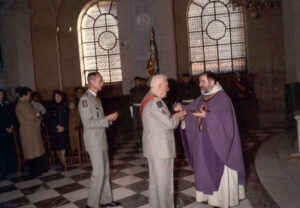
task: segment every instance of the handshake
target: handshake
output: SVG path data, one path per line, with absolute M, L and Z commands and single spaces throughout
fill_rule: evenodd
M 180 120 L 184 120 L 185 117 L 187 113 L 185 112 L 187 111 L 183 111 L 182 106 L 181 104 L 178 104 L 174 106 L 173 109 L 176 113 L 171 116 L 174 118 L 179 118 Z

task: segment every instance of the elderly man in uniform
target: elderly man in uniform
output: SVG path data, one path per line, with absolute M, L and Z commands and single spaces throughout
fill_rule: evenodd
M 112 193 L 109 180 L 109 167 L 108 148 L 106 135 L 105 128 L 107 128 L 111 122 L 116 120 L 118 116 L 117 112 L 104 116 L 103 108 L 99 100 L 96 98 L 97 92 L 101 90 L 104 83 L 101 75 L 97 72 L 93 72 L 88 74 L 88 78 L 89 88 L 86 92 L 81 98 L 79 104 L 79 109 L 80 115 L 84 129 L 84 138 L 86 150 L 88 151 L 91 161 L 93 169 L 92 173 L 87 203 L 87 207 L 98 208 L 100 203 L 100 207 L 115 207 L 121 204 L 113 201 Z
M 171 115 L 166 105 L 162 99 L 165 98 L 169 89 L 166 75 L 155 75 L 152 79 L 150 85 L 151 89 L 144 98 L 141 105 L 141 113 L 143 125 L 143 149 L 144 155 L 147 159 L 149 168 L 149 200 L 152 208 L 170 208 L 174 207 L 174 198 L 173 175 L 173 160 L 176 155 L 174 135 L 173 131 L 178 125 L 180 120 L 185 116 L 185 112 L 182 112 Z

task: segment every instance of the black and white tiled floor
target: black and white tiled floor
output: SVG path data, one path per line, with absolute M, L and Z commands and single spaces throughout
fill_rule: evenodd
M 0 207 L 21 207 L 25 208 L 38 207 L 55 207 L 68 208 L 85 207 L 91 172 L 91 167 L 87 165 L 83 168 L 77 168 L 66 171 L 60 171 L 50 170 L 39 178 L 31 179 L 27 176 L 18 177 L 15 175 L 8 176 L 7 179 L 0 181 Z M 121 202 L 123 208 L 137 208 L 135 207 L 145 208 L 149 207 L 148 202 L 148 171 L 145 158 L 143 158 L 141 148 L 137 148 L 133 140 L 128 140 L 122 139 L 122 142 L 115 145 L 115 151 L 111 158 L 111 182 L 114 199 Z M 183 151 L 179 144 L 177 152 L 177 158 L 174 165 L 174 173 L 175 195 L 176 207 L 181 207 L 192 208 L 194 207 L 205 208 L 210 206 L 195 202 L 195 194 L 193 173 L 186 161 Z M 248 199 L 244 200 L 239 207 L 245 208 L 252 207 L 258 208 L 263 207 L 273 207 L 271 201 L 264 201 L 264 193 L 259 187 L 259 183 L 253 172 L 253 167 L 251 168 L 251 160 L 248 164 L 248 184 L 247 189 Z M 251 153 L 251 150 L 273 134 L 281 130 L 279 129 L 264 131 L 253 131 L 243 138 L 244 143 L 243 148 L 247 158 L 251 158 L 256 153 Z

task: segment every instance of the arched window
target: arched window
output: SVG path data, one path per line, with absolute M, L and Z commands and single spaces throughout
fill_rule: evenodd
M 246 69 L 245 41 L 244 34 L 243 12 L 238 8 L 234 8 L 229 4 L 230 0 L 191 0 L 187 13 L 189 42 L 190 62 L 192 75 L 197 75 L 205 71 L 212 71 L 216 73 L 223 73 Z
M 115 1 L 98 1 L 91 4 L 81 12 L 78 22 L 78 26 L 80 57 L 83 84 L 87 84 L 87 76 L 89 72 L 98 71 L 102 75 L 105 83 L 116 83 L 122 81 L 122 76 L 120 52 L 119 37 L 117 14 L 117 6 Z

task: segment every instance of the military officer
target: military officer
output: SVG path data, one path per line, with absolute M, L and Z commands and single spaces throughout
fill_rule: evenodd
M 141 143 L 143 127 L 142 129 L 142 123 L 140 115 L 140 110 L 141 102 L 148 90 L 145 93 L 145 88 L 141 86 L 142 78 L 138 77 L 135 77 L 135 86 L 130 90 L 130 94 L 129 98 L 130 102 L 130 109 L 133 120 L 134 128 L 136 135 L 137 140 L 137 144 L 139 144 Z
M 109 167 L 108 148 L 106 134 L 105 130 L 109 125 L 109 123 L 116 120 L 118 116 L 117 112 L 104 116 L 103 108 L 99 100 L 96 99 L 97 92 L 101 90 L 104 83 L 101 75 L 97 72 L 93 72 L 88 74 L 87 80 L 88 78 L 89 87 L 85 94 L 81 98 L 79 104 L 79 109 L 80 115 L 84 129 L 84 135 L 85 147 L 89 154 L 93 168 L 88 196 L 87 205 L 86 207 L 98 208 L 100 203 L 100 207 L 115 207 L 121 204 L 113 201 L 112 193 L 109 180 Z
M 152 79 L 150 85 L 151 89 L 144 98 L 141 105 L 141 113 L 143 125 L 143 152 L 145 157 L 147 158 L 149 170 L 149 201 L 152 208 L 170 208 L 174 207 L 174 198 L 173 175 L 173 161 L 176 155 L 174 134 L 173 130 L 178 126 L 180 120 L 185 116 L 185 112 L 182 112 L 171 115 L 166 105 L 162 99 L 165 98 L 169 89 L 166 75 L 155 75 Z

